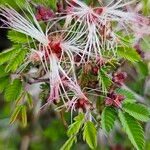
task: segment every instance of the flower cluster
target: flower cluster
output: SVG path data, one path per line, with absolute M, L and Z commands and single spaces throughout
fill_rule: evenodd
M 3 6 L 0 7 L 0 14 L 3 18 L 4 27 L 11 29 L 24 34 L 32 38 L 34 44 L 29 46 L 29 52 L 27 57 L 30 62 L 40 64 L 45 73 L 44 76 L 48 77 L 49 81 L 50 89 L 49 95 L 46 104 L 58 103 L 60 99 L 63 104 L 60 108 L 65 107 L 69 110 L 77 110 L 88 111 L 94 107 L 94 102 L 90 99 L 90 95 L 100 95 L 104 92 L 98 80 L 101 68 L 109 63 L 113 58 L 117 59 L 116 51 L 118 46 L 124 46 L 125 44 L 116 32 L 123 29 L 128 33 L 128 26 L 131 25 L 130 31 L 134 25 L 138 26 L 142 26 L 145 24 L 139 20 L 143 20 L 143 17 L 135 13 L 129 12 L 123 8 L 131 3 L 124 3 L 120 0 L 115 4 L 111 3 L 106 6 L 89 6 L 78 0 L 72 0 L 70 1 L 66 0 L 66 9 L 60 4 L 57 5 L 59 11 L 55 12 L 48 8 L 41 6 L 36 7 L 36 12 L 33 11 L 28 3 L 26 8 L 32 19 L 26 18 L 21 15 L 12 8 Z M 123 96 L 113 93 L 109 93 L 106 99 L 106 105 L 112 105 L 116 107 L 120 107 L 120 103 L 124 98 Z M 112 81 L 119 86 L 123 84 L 127 74 L 119 72 L 113 75 L 109 74 L 108 76 L 112 76 Z M 39 25 L 45 22 L 46 28 L 44 29 Z

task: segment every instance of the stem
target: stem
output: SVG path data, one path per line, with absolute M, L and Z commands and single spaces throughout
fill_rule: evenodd
M 23 136 L 22 138 L 20 150 L 28 150 L 29 145 L 30 141 L 30 137 L 27 135 Z
M 62 110 L 60 113 L 61 122 L 62 121 L 65 128 L 66 130 L 68 127 L 68 125 L 64 117 L 64 112 Z
M 29 84 L 33 84 L 43 82 L 48 82 L 50 80 L 48 79 L 35 79 L 37 80 L 31 80 L 27 81 Z

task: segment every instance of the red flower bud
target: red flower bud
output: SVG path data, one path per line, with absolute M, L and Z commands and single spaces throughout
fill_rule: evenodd
M 127 77 L 127 74 L 124 72 L 117 72 L 119 73 L 115 73 L 113 76 L 113 80 L 112 78 L 113 82 L 114 82 L 118 85 L 121 86 L 124 82 Z
M 50 20 L 49 19 L 54 17 L 55 16 L 52 10 L 47 8 L 43 6 L 38 6 L 37 9 L 37 14 L 35 15 L 37 20 L 39 21 L 43 20 L 44 21 Z
M 99 68 L 95 66 L 96 67 L 92 67 L 92 72 L 94 75 L 98 75 Z
M 84 111 L 90 108 L 91 106 L 91 105 L 88 100 L 87 100 L 83 98 L 81 99 L 79 99 L 76 104 L 76 106 L 75 104 L 76 109 L 82 109 Z
M 64 10 L 63 6 L 59 1 L 57 4 L 57 12 L 61 13 L 65 11 Z
M 37 20 L 37 21 L 41 21 L 42 19 L 42 17 L 38 12 L 35 16 Z
M 77 55 L 74 56 L 74 61 L 76 62 L 80 62 L 81 60 L 81 56 L 77 54 Z
M 118 108 L 120 107 L 122 102 L 125 98 L 123 95 L 113 93 L 109 93 L 107 98 L 105 100 L 105 105 L 112 106 L 114 106 Z

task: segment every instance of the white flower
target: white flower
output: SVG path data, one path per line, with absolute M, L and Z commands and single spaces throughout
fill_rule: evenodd
M 10 28 L 11 29 L 29 36 L 39 42 L 38 46 L 36 46 L 37 50 L 31 49 L 31 53 L 27 55 L 31 62 L 32 61 L 37 61 L 41 62 L 43 67 L 45 71 L 48 75 L 50 86 L 50 93 L 47 104 L 49 104 L 60 98 L 64 101 L 66 105 L 66 101 L 70 101 L 70 99 L 67 92 L 66 87 L 63 82 L 64 78 L 69 81 L 68 83 L 72 85 L 76 85 L 77 81 L 75 72 L 74 67 L 74 54 L 78 54 L 79 55 L 82 51 L 83 45 L 79 46 L 78 43 L 80 36 L 76 37 L 74 35 L 69 37 L 69 34 L 66 34 L 66 36 L 62 37 L 60 32 L 60 37 L 55 36 L 55 32 L 49 33 L 49 28 L 47 31 L 46 29 L 46 34 L 44 34 L 31 9 L 28 5 L 27 9 L 28 11 L 32 17 L 33 23 L 32 23 L 30 19 L 26 19 L 17 12 L 12 8 L 10 7 L 8 8 L 4 6 L 0 6 L 0 15 L 4 17 L 3 21 L 6 28 Z M 68 86 L 67 86 L 67 88 L 72 88 Z
M 68 27 L 70 31 L 76 31 L 82 33 L 83 33 L 84 40 L 86 44 L 84 49 L 82 53 L 82 58 L 83 60 L 86 56 L 88 62 L 93 54 L 96 58 L 103 55 L 103 52 L 108 51 L 108 50 L 113 52 L 111 53 L 115 55 L 119 37 L 114 33 L 112 27 L 111 22 L 114 22 L 121 23 L 125 30 L 127 30 L 129 24 L 133 24 L 138 21 L 139 16 L 137 14 L 130 12 L 124 11 L 123 8 L 124 6 L 128 5 L 133 2 L 123 3 L 123 0 L 119 0 L 118 2 L 113 5 L 110 3 L 109 5 L 102 7 L 97 7 L 93 8 L 88 6 L 84 3 L 78 0 L 73 0 L 73 2 L 77 5 L 74 5 L 71 3 L 67 1 L 70 7 L 67 14 L 65 28 L 67 28 Z

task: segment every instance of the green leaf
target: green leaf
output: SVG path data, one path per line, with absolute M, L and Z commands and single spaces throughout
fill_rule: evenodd
M 149 71 L 148 66 L 146 62 L 141 62 L 143 61 L 136 63 L 134 65 L 138 75 L 138 80 L 143 79 L 144 79 L 149 75 Z
M 145 145 L 144 137 L 144 133 L 142 128 L 138 121 L 133 118 L 133 117 L 126 113 L 124 113 L 121 111 L 119 111 L 119 118 L 123 127 L 123 128 L 128 136 L 131 142 L 137 150 L 144 150 L 144 143 Z
M 127 103 L 122 105 L 124 106 L 122 107 L 124 111 L 128 113 L 136 119 L 141 121 L 145 121 L 145 122 L 149 120 L 150 120 L 150 112 L 149 111 L 144 105 L 140 104 L 131 103 Z
M 116 115 L 116 110 L 112 107 L 106 107 L 103 109 L 101 121 L 102 129 L 107 133 L 108 133 L 113 129 L 116 117 L 117 113 Z
M 57 0 L 50 0 L 52 1 L 48 1 L 50 5 L 51 9 L 56 10 L 57 8 Z
M 103 69 L 102 67 L 99 71 L 98 77 L 101 88 L 102 86 L 102 90 L 104 93 L 108 93 L 107 92 L 112 82 L 110 78 L 107 74 L 107 70 L 109 69 L 103 67 Z
M 76 121 L 82 121 L 84 118 L 85 117 L 83 113 L 78 113 L 80 114 L 73 119 Z
M 128 90 L 120 88 L 117 88 L 116 91 L 116 93 L 120 94 L 125 96 L 125 101 L 124 99 L 123 103 L 133 103 L 137 101 L 134 99 L 136 99 L 133 93 L 132 93 Z
M 5 76 L 5 77 L 0 78 L 0 92 L 2 92 L 6 89 L 9 84 L 9 76 Z
M 28 92 L 27 95 L 27 102 L 30 108 L 33 108 L 33 101 L 32 97 Z
M 27 53 L 27 49 L 23 48 L 22 45 L 14 45 L 12 49 L 7 50 L 1 53 L 0 54 L 0 65 L 5 64 L 3 63 L 8 63 L 7 67 L 5 68 L 5 72 L 14 71 L 16 71 L 21 64 L 22 64 Z
M 22 123 L 25 128 L 27 125 L 27 115 L 26 106 L 22 106 L 21 112 L 22 114 Z
M 8 123 L 13 124 L 17 119 L 17 115 L 18 117 L 20 110 L 21 112 L 22 106 L 23 105 L 20 105 L 16 107 L 10 119 L 10 122 Z
M 5 71 L 5 67 L 4 66 L 0 66 L 0 78 L 4 77 L 8 75 Z
M 137 62 L 141 61 L 141 57 L 140 56 L 136 51 L 134 48 L 128 47 L 119 47 L 117 50 L 117 52 L 118 56 L 123 57 L 123 58 L 128 60 L 132 62 Z
M 60 149 L 61 150 L 70 150 L 74 142 L 78 141 L 77 140 L 76 136 L 71 136 L 73 137 L 70 137 Z
M 83 124 L 84 119 L 84 115 L 85 114 L 81 113 L 79 115 L 74 118 L 75 122 L 69 126 L 69 128 L 67 132 L 68 137 L 69 136 L 76 135 L 79 131 L 81 127 Z
M 11 49 L 3 51 L 5 52 L 0 53 L 0 65 L 4 64 L 4 63 L 8 62 L 15 56 L 18 51 L 18 49 L 17 48 L 13 48 Z
M 149 6 L 150 1 L 148 0 L 142 0 L 143 4 L 143 11 L 144 15 L 149 15 L 150 11 L 150 7 Z
M 95 127 L 93 123 L 89 121 L 85 123 L 84 128 L 83 134 L 83 138 L 87 143 L 91 149 L 93 149 L 97 147 L 97 132 Z
M 134 94 L 129 91 L 125 89 L 119 88 L 117 88 L 116 91 L 118 94 L 122 94 L 123 95 L 127 98 L 130 99 L 135 99 L 135 98 Z
M 7 38 L 8 36 L 8 40 L 9 38 L 12 42 L 17 43 L 29 43 L 31 40 L 32 39 L 24 34 L 11 30 L 8 32 Z
M 19 98 L 20 94 L 22 90 L 22 82 L 18 79 L 17 79 L 13 80 L 13 81 L 8 87 L 5 91 L 5 92 L 4 96 L 6 101 L 13 101 Z
M 12 59 L 11 60 L 7 66 L 6 68 L 6 72 L 13 71 L 13 72 L 16 71 L 23 62 L 25 58 L 27 51 L 26 49 L 22 49 L 20 50 L 19 50 L 15 57 Z

